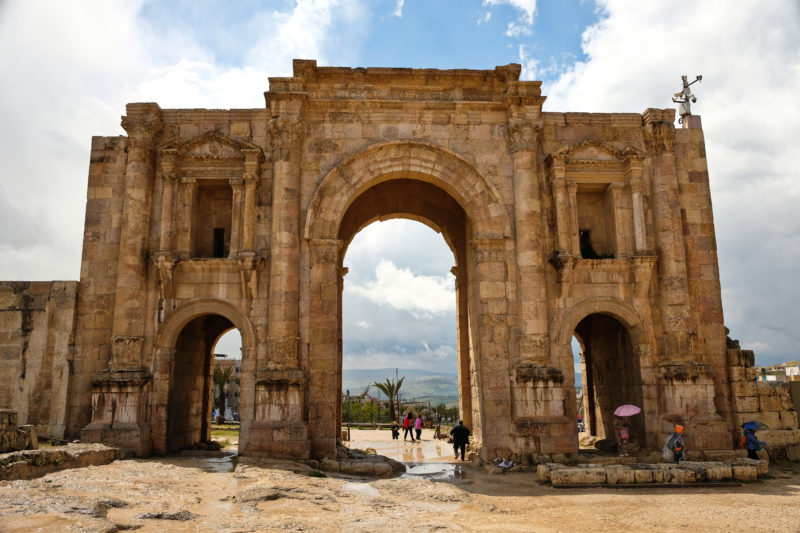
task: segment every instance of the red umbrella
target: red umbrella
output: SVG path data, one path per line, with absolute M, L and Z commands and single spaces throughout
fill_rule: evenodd
M 628 404 L 617 407 L 614 412 L 614 415 L 618 416 L 623 417 L 629 416 L 637 414 L 641 412 L 640 408 L 634 405 Z

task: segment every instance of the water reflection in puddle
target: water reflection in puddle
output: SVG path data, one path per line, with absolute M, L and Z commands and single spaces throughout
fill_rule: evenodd
M 212 473 L 224 473 L 233 472 L 234 468 L 234 459 L 237 455 L 236 450 L 207 451 L 195 450 L 184 450 L 178 455 L 169 457 L 168 461 L 177 466 L 183 466 L 197 468 L 205 472 Z
M 461 464 L 443 463 L 406 463 L 407 468 L 406 473 L 401 476 L 405 478 L 414 477 L 422 477 L 428 479 L 440 481 L 453 481 L 466 479 L 467 475 Z

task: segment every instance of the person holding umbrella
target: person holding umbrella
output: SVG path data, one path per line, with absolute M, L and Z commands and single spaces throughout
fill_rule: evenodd
M 758 460 L 760 460 L 756 452 L 760 450 L 762 446 L 766 446 L 766 442 L 759 441 L 756 437 L 755 433 L 758 428 L 758 422 L 747 422 L 741 426 L 744 430 L 745 444 L 748 454 L 748 458 Z
M 630 439 L 630 423 L 628 417 L 639 413 L 641 409 L 635 405 L 625 404 L 615 409 L 614 413 L 615 417 L 614 424 L 616 430 L 616 434 L 618 451 L 620 456 L 629 456 L 628 450 L 628 446 Z

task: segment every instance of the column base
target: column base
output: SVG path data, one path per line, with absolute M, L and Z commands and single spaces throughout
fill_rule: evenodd
M 308 437 L 308 427 L 305 422 L 295 421 L 258 421 L 250 424 L 248 434 L 248 440 L 242 447 L 240 444 L 240 454 L 246 456 L 276 458 L 301 460 L 311 458 L 311 442 Z

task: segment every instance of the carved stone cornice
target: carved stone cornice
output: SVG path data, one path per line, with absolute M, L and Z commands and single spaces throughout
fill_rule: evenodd
M 506 259 L 505 240 L 502 238 L 494 238 L 478 237 L 469 242 L 474 251 L 474 264 L 485 262 L 504 262 Z
M 269 128 L 273 151 L 273 161 L 285 161 L 289 159 L 290 152 L 299 150 L 304 139 L 305 133 L 305 125 L 304 121 L 298 118 L 290 117 L 279 117 L 281 116 L 270 119 Z
M 519 358 L 524 361 L 549 361 L 549 356 L 550 340 L 548 336 L 544 334 L 520 334 L 518 337 Z
M 509 150 L 512 154 L 522 151 L 537 151 L 540 144 L 542 129 L 541 125 L 525 122 L 514 122 L 509 124 L 507 131 L 507 135 Z
M 264 155 L 262 149 L 256 149 L 249 148 L 243 149 L 241 151 L 245 158 L 245 179 L 251 177 L 256 178 L 259 173 L 259 168 L 261 163 L 264 159 Z

